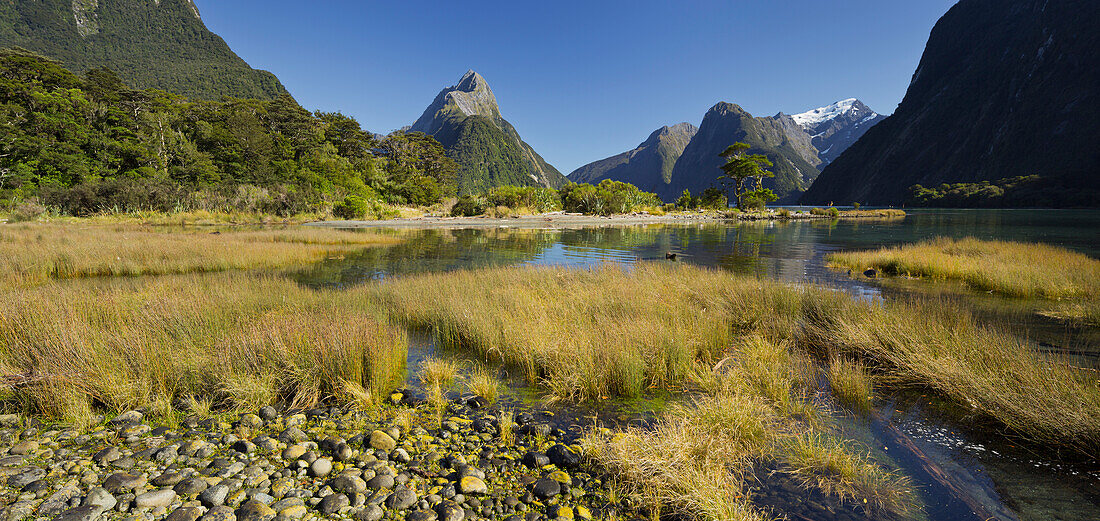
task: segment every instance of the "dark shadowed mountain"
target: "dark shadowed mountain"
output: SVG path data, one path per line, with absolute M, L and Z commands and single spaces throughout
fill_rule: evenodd
M 1062 195 L 1045 203 L 1052 205 L 1097 205 L 1100 188 L 1100 35 L 1100 2 L 1093 0 L 961 0 L 936 23 L 906 94 L 895 113 L 872 128 L 823 171 L 801 200 L 807 204 L 836 203 L 903 204 L 912 185 L 937 186 L 943 183 L 978 182 L 1038 174 Z
M 634 149 L 584 166 L 569 174 L 568 178 L 571 182 L 596 184 L 605 179 L 609 179 L 631 183 L 646 191 L 655 192 L 670 182 L 673 168 L 685 148 L 698 129 L 690 123 L 681 123 L 670 127 L 666 126 L 655 131 L 643 142 Z
M 466 73 L 456 85 L 442 90 L 423 114 L 409 129 L 414 132 L 422 132 L 434 136 L 448 150 L 448 154 L 459 163 L 458 187 L 461 193 L 479 193 L 493 186 L 506 185 L 559 187 L 566 182 L 565 177 L 524 142 L 511 124 L 503 118 L 493 92 L 483 77 L 471 70 Z
M 246 98 L 272 99 L 286 92 L 277 78 L 269 72 L 253 69 L 232 51 L 221 38 L 207 29 L 195 5 L 189 0 L 17 0 L 0 2 L 0 47 L 21 47 L 60 61 L 70 70 L 81 73 L 94 68 L 107 67 L 113 70 L 130 86 L 140 88 L 157 88 L 194 98 L 217 99 L 227 96 Z

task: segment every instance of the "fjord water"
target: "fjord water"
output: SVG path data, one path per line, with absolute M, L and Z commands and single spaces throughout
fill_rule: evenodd
M 971 309 L 980 319 L 1009 330 L 1053 352 L 1077 352 L 1076 361 L 1097 367 L 1100 337 L 1094 329 L 1080 329 L 1035 315 L 1042 303 L 971 292 L 957 284 L 872 279 L 827 267 L 825 258 L 830 252 L 898 245 L 940 236 L 1042 242 L 1100 257 L 1100 212 L 1079 210 L 910 210 L 906 218 L 769 222 L 698 222 L 620 226 L 608 219 L 607 225 L 560 229 L 501 226 L 470 229 L 408 229 L 384 231 L 401 236 L 405 242 L 390 248 L 369 249 L 324 261 L 295 275 L 305 284 L 344 287 L 408 274 L 490 266 L 527 265 L 562 265 L 582 268 L 611 263 L 629 266 L 640 261 L 667 262 L 665 253 L 677 253 L 676 261 L 797 283 L 821 283 L 866 299 L 947 299 Z M 967 419 L 964 411 L 956 411 L 920 394 L 902 393 L 882 398 L 877 421 L 844 421 L 852 438 L 863 440 L 874 453 L 910 474 L 920 490 L 930 520 L 975 519 L 1071 520 L 1100 519 L 1100 469 L 1095 462 L 1072 462 L 1024 445 Z M 951 479 L 955 491 L 928 475 L 918 460 L 929 460 Z M 921 455 L 899 449 L 891 435 L 898 431 L 913 442 Z M 616 412 L 638 410 L 637 404 L 613 404 Z M 422 356 L 431 343 L 426 339 L 413 356 Z M 972 513 L 974 503 L 984 505 L 983 518 Z M 527 395 L 533 391 L 516 387 L 515 393 Z

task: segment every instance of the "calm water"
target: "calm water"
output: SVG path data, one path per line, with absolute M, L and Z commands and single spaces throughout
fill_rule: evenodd
M 1098 331 L 1077 329 L 1034 315 L 1042 304 L 972 293 L 956 285 L 894 280 L 873 280 L 828 268 L 824 259 L 830 252 L 895 245 L 940 236 L 1044 242 L 1100 258 L 1100 212 L 1035 210 L 913 210 L 905 219 L 758 223 L 607 226 L 553 230 L 500 228 L 455 230 L 384 230 L 406 240 L 396 247 L 365 250 L 328 260 L 295 275 L 304 285 L 345 287 L 407 274 L 490 266 L 523 265 L 561 265 L 582 268 L 607 263 L 629 265 L 644 261 L 666 262 L 665 252 L 678 253 L 677 261 L 796 283 L 820 283 L 869 299 L 949 299 L 969 307 L 980 318 L 1024 336 L 1046 350 L 1079 352 L 1079 363 L 1096 365 L 1100 346 Z M 1075 520 L 1100 519 L 1100 471 L 1095 462 L 1064 461 L 1019 448 L 1008 438 L 973 428 L 970 423 L 921 396 L 895 396 L 878 410 L 883 420 L 869 423 L 853 421 L 849 429 L 854 438 L 864 440 L 875 454 L 900 466 L 920 485 L 929 518 L 938 520 L 973 519 Z M 955 492 L 928 473 L 922 461 L 930 461 L 949 477 Z M 414 351 L 416 357 L 431 349 L 430 340 L 423 340 Z M 912 441 L 915 449 L 898 446 L 899 435 Z M 972 513 L 973 505 L 982 505 L 982 516 Z

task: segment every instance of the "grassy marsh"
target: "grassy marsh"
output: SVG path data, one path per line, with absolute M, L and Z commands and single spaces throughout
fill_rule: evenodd
M 400 240 L 389 236 L 318 228 L 297 228 L 284 230 L 228 231 L 215 234 L 200 230 L 170 230 L 127 225 L 108 226 L 67 224 L 12 224 L 0 226 L 0 281 L 17 286 L 40 284 L 49 280 L 109 276 L 132 276 L 224 271 L 239 269 L 268 269 L 311 262 L 353 248 L 395 244 Z
M 918 243 L 869 251 L 834 253 L 827 258 L 832 265 L 862 271 L 871 267 L 887 275 L 903 275 L 933 279 L 961 281 L 972 289 L 991 292 L 1013 297 L 1031 297 L 1051 299 L 1080 298 L 1092 300 L 1100 297 L 1100 262 L 1085 255 L 1050 245 L 965 238 L 961 239 L 938 238 Z
M 4 407 L 26 413 L 83 422 L 98 409 L 117 410 L 146 407 L 154 411 L 171 411 L 171 401 L 188 396 L 221 408 L 252 408 L 276 402 L 303 408 L 330 399 L 370 404 L 400 381 L 408 346 L 404 331 L 388 324 L 367 301 L 354 293 L 307 290 L 288 280 L 242 274 L 189 275 L 117 281 L 107 284 L 79 282 L 10 289 L 0 294 L 0 370 L 19 391 L 7 394 Z
M 487 360 L 503 361 L 523 369 L 530 381 L 542 383 L 552 397 L 568 400 L 596 400 L 604 396 L 637 396 L 651 389 L 680 390 L 694 385 L 690 377 L 699 365 L 719 366 L 737 340 L 756 334 L 773 342 L 790 342 L 798 351 L 826 362 L 842 356 L 874 372 L 882 385 L 928 389 L 1026 438 L 1057 446 L 1071 446 L 1091 453 L 1100 447 L 1100 384 L 1092 373 L 1055 356 L 1040 354 L 1018 337 L 981 325 L 959 306 L 945 302 L 873 304 L 821 288 L 792 286 L 688 266 L 641 264 L 628 270 L 611 266 L 588 270 L 553 268 L 502 268 L 409 277 L 362 290 L 373 293 L 398 321 L 433 330 L 443 345 L 473 350 Z M 765 364 L 751 374 L 767 375 Z

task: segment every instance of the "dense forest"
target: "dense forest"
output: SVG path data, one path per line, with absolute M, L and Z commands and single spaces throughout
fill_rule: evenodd
M 906 202 L 907 206 L 951 208 L 1010 208 L 1033 207 L 1082 207 L 1095 206 L 1097 195 L 1095 191 L 1075 186 L 1067 186 L 1064 179 L 1030 175 L 987 181 L 964 183 L 945 183 L 935 187 L 924 187 L 920 184 L 911 186 Z
M 80 77 L 51 59 L 18 48 L 0 52 L 0 205 L 38 199 L 43 204 L 77 216 L 103 211 L 213 209 L 234 209 L 283 215 L 338 207 L 353 217 L 384 204 L 429 205 L 455 193 L 456 164 L 434 139 L 423 134 L 398 132 L 381 138 L 363 130 L 355 120 L 339 113 L 310 113 L 286 94 L 270 100 L 225 98 L 221 101 L 197 101 L 159 90 L 132 90 L 107 68 L 92 69 Z
M 141 89 L 156 88 L 198 99 L 218 100 L 227 95 L 242 98 L 273 99 L 287 91 L 271 72 L 253 69 L 231 50 L 224 40 L 206 27 L 194 3 L 188 0 L 110 0 L 36 0 L 30 1 L 0 2 L 0 47 L 22 47 L 58 60 L 68 69 L 81 74 L 100 67 L 109 67 L 130 86 Z

